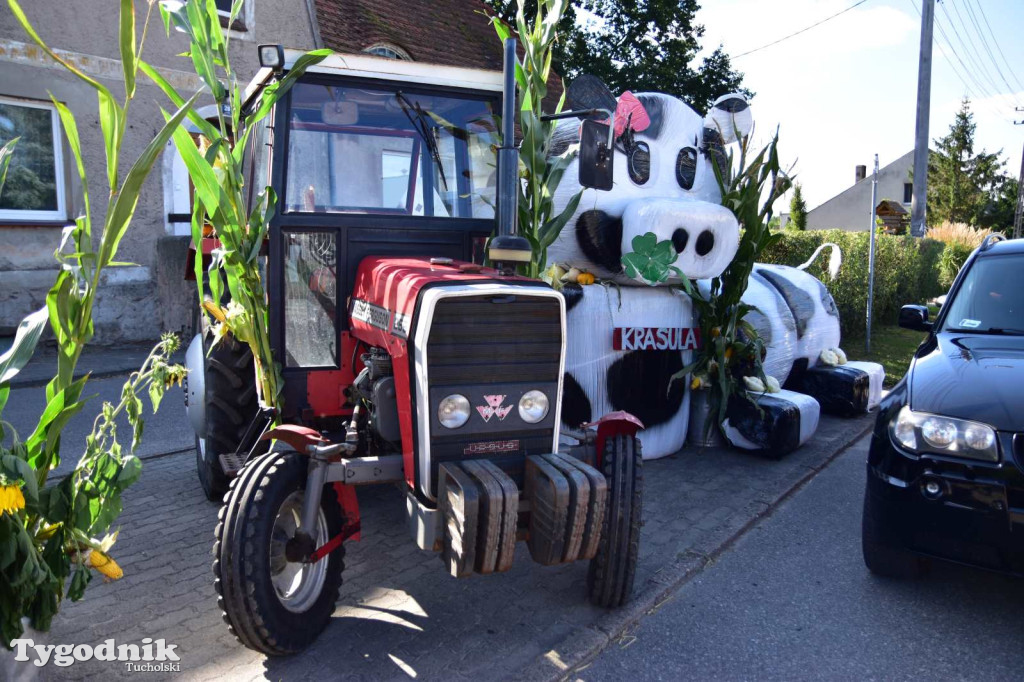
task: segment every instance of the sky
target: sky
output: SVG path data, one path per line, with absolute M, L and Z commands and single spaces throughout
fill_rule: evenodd
M 773 46 L 734 59 L 734 67 L 745 74 L 744 85 L 756 93 L 751 103 L 755 124 L 755 141 L 766 141 L 778 125 L 780 155 L 787 165 L 795 163 L 794 172 L 811 209 L 853 184 L 856 164 L 866 165 L 870 174 L 875 152 L 882 167 L 914 148 L 918 60 L 921 34 L 920 0 L 869 0 L 823 24 Z M 1006 171 L 1016 176 L 1020 171 L 1024 125 L 1015 126 L 1012 120 L 1024 120 L 1024 111 L 1014 112 L 1014 106 L 1024 107 L 1024 41 L 1018 39 L 1024 30 L 1024 0 L 941 0 L 937 6 L 931 94 L 930 140 L 946 135 L 963 96 L 969 96 L 976 126 L 976 150 L 1002 151 Z M 706 27 L 702 44 L 706 53 L 721 43 L 729 55 L 737 55 L 779 39 L 853 5 L 857 0 L 704 0 L 696 19 Z M 984 44 L 977 35 L 968 7 L 988 40 Z M 788 211 L 788 197 L 776 205 L 776 211 Z M 1002 78 L 993 66 L 986 45 L 1002 70 Z M 996 41 L 990 40 L 985 18 Z

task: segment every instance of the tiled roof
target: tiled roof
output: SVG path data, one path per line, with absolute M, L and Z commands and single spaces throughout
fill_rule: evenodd
M 446 65 L 498 70 L 502 69 L 502 55 L 500 43 L 486 15 L 484 3 L 479 0 L 315 0 L 320 34 L 325 46 L 341 52 L 359 52 L 376 43 L 391 43 L 405 50 L 413 60 Z
M 339 52 L 360 52 L 378 43 L 389 43 L 404 50 L 413 60 L 436 64 L 495 70 L 502 70 L 502 46 L 488 18 L 489 9 L 482 0 L 315 0 L 319 31 L 324 46 Z M 561 79 L 552 72 L 545 101 L 545 110 L 551 110 L 562 93 Z

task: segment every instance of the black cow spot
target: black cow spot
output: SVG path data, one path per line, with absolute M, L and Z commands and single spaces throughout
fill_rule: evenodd
M 583 287 L 577 283 L 567 283 L 562 285 L 561 291 L 566 303 L 566 311 L 567 313 L 573 309 L 583 298 Z
M 784 300 L 774 287 L 763 277 L 759 271 L 755 270 L 752 273 L 752 277 L 758 280 L 768 291 L 772 293 L 775 301 L 777 310 L 776 315 L 786 329 L 790 331 L 795 331 L 795 322 Z
M 803 375 L 808 371 L 809 360 L 805 357 L 794 360 L 793 364 L 784 386 L 788 390 L 800 392 L 803 384 Z
M 818 280 L 814 280 L 818 283 L 820 297 L 823 307 L 827 314 L 837 318 L 839 317 L 838 308 L 832 296 L 823 283 Z
M 798 338 L 802 338 L 806 331 L 807 325 L 814 314 L 815 310 L 811 296 L 778 273 L 768 269 L 759 269 L 758 271 L 780 294 L 789 308 L 795 321 Z
M 722 110 L 734 114 L 749 108 L 749 105 L 745 99 L 737 96 L 728 98 L 715 104 L 713 108 Z
M 648 429 L 667 422 L 677 414 L 683 402 L 685 382 L 680 380 L 669 386 L 670 377 L 683 368 L 681 353 L 677 350 L 645 350 L 629 352 L 611 365 L 607 374 L 607 388 L 610 403 L 614 409 L 627 411 L 639 418 Z
M 772 341 L 772 328 L 769 320 L 759 309 L 755 308 L 744 315 L 744 320 L 751 324 L 766 346 L 770 345 Z M 741 332 L 740 337 L 746 336 Z
M 650 125 L 642 134 L 653 139 L 657 139 L 660 133 L 664 120 L 664 102 L 660 97 L 640 94 L 636 97 L 644 107 L 650 121 Z
M 579 246 L 588 259 L 607 270 L 616 273 L 621 271 L 623 225 L 621 217 L 613 217 L 601 210 L 588 210 L 579 215 L 576 224 L 576 235 Z
M 704 256 L 711 252 L 714 247 L 715 240 L 714 235 L 710 230 L 703 230 L 697 238 L 695 249 L 698 255 Z
M 573 428 L 577 428 L 593 420 L 591 403 L 581 386 L 569 372 L 565 372 L 563 379 L 562 410 L 561 419 L 564 424 Z
M 677 253 L 682 253 L 687 245 L 689 235 L 685 229 L 681 228 L 675 230 L 672 236 L 672 243 Z
M 734 395 L 728 401 L 726 414 L 730 424 L 747 440 L 763 449 L 768 457 L 779 457 L 799 447 L 800 429 L 800 411 L 796 404 L 784 399 L 769 395 L 759 396 L 756 405 L 744 396 Z
M 552 137 L 547 152 L 547 156 L 560 156 L 566 152 L 570 146 L 579 143 L 579 126 L 577 121 L 572 123 L 559 125 L 552 134 Z

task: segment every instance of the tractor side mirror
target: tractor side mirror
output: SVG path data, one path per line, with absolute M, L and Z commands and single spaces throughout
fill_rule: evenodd
M 566 98 L 573 113 L 583 120 L 581 130 L 579 156 L 579 182 L 581 186 L 607 191 L 612 189 L 614 149 L 614 114 L 617 104 L 616 99 L 605 83 L 595 76 L 584 74 L 573 80 L 567 88 Z
M 581 127 L 581 137 L 578 155 L 579 183 L 582 187 L 587 187 L 605 191 L 611 190 L 613 185 L 613 171 L 614 149 L 610 143 L 612 127 L 609 125 L 592 120 L 584 120 Z

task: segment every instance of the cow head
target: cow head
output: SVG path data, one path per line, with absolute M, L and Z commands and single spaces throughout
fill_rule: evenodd
M 747 103 L 740 95 L 728 95 L 718 100 L 704 119 L 681 100 L 661 93 L 641 93 L 634 97 L 625 92 L 619 106 L 612 191 L 585 189 L 577 211 L 549 251 L 549 262 L 563 262 L 590 270 L 600 277 L 626 281 L 621 262 L 623 254 L 632 251 L 632 238 L 651 232 L 661 241 L 670 239 L 679 255 L 675 265 L 692 280 L 718 276 L 736 254 L 740 229 L 731 211 L 720 205 L 720 195 L 713 164 L 726 165 L 725 144 L 749 133 L 752 121 Z M 576 121 L 568 121 L 558 127 L 548 154 L 562 154 L 578 143 L 579 129 Z M 557 211 L 579 190 L 575 162 L 567 170 L 554 198 Z M 620 119 L 625 111 L 635 119 L 644 121 L 640 126 L 625 125 Z M 628 95 L 630 105 L 622 106 Z

